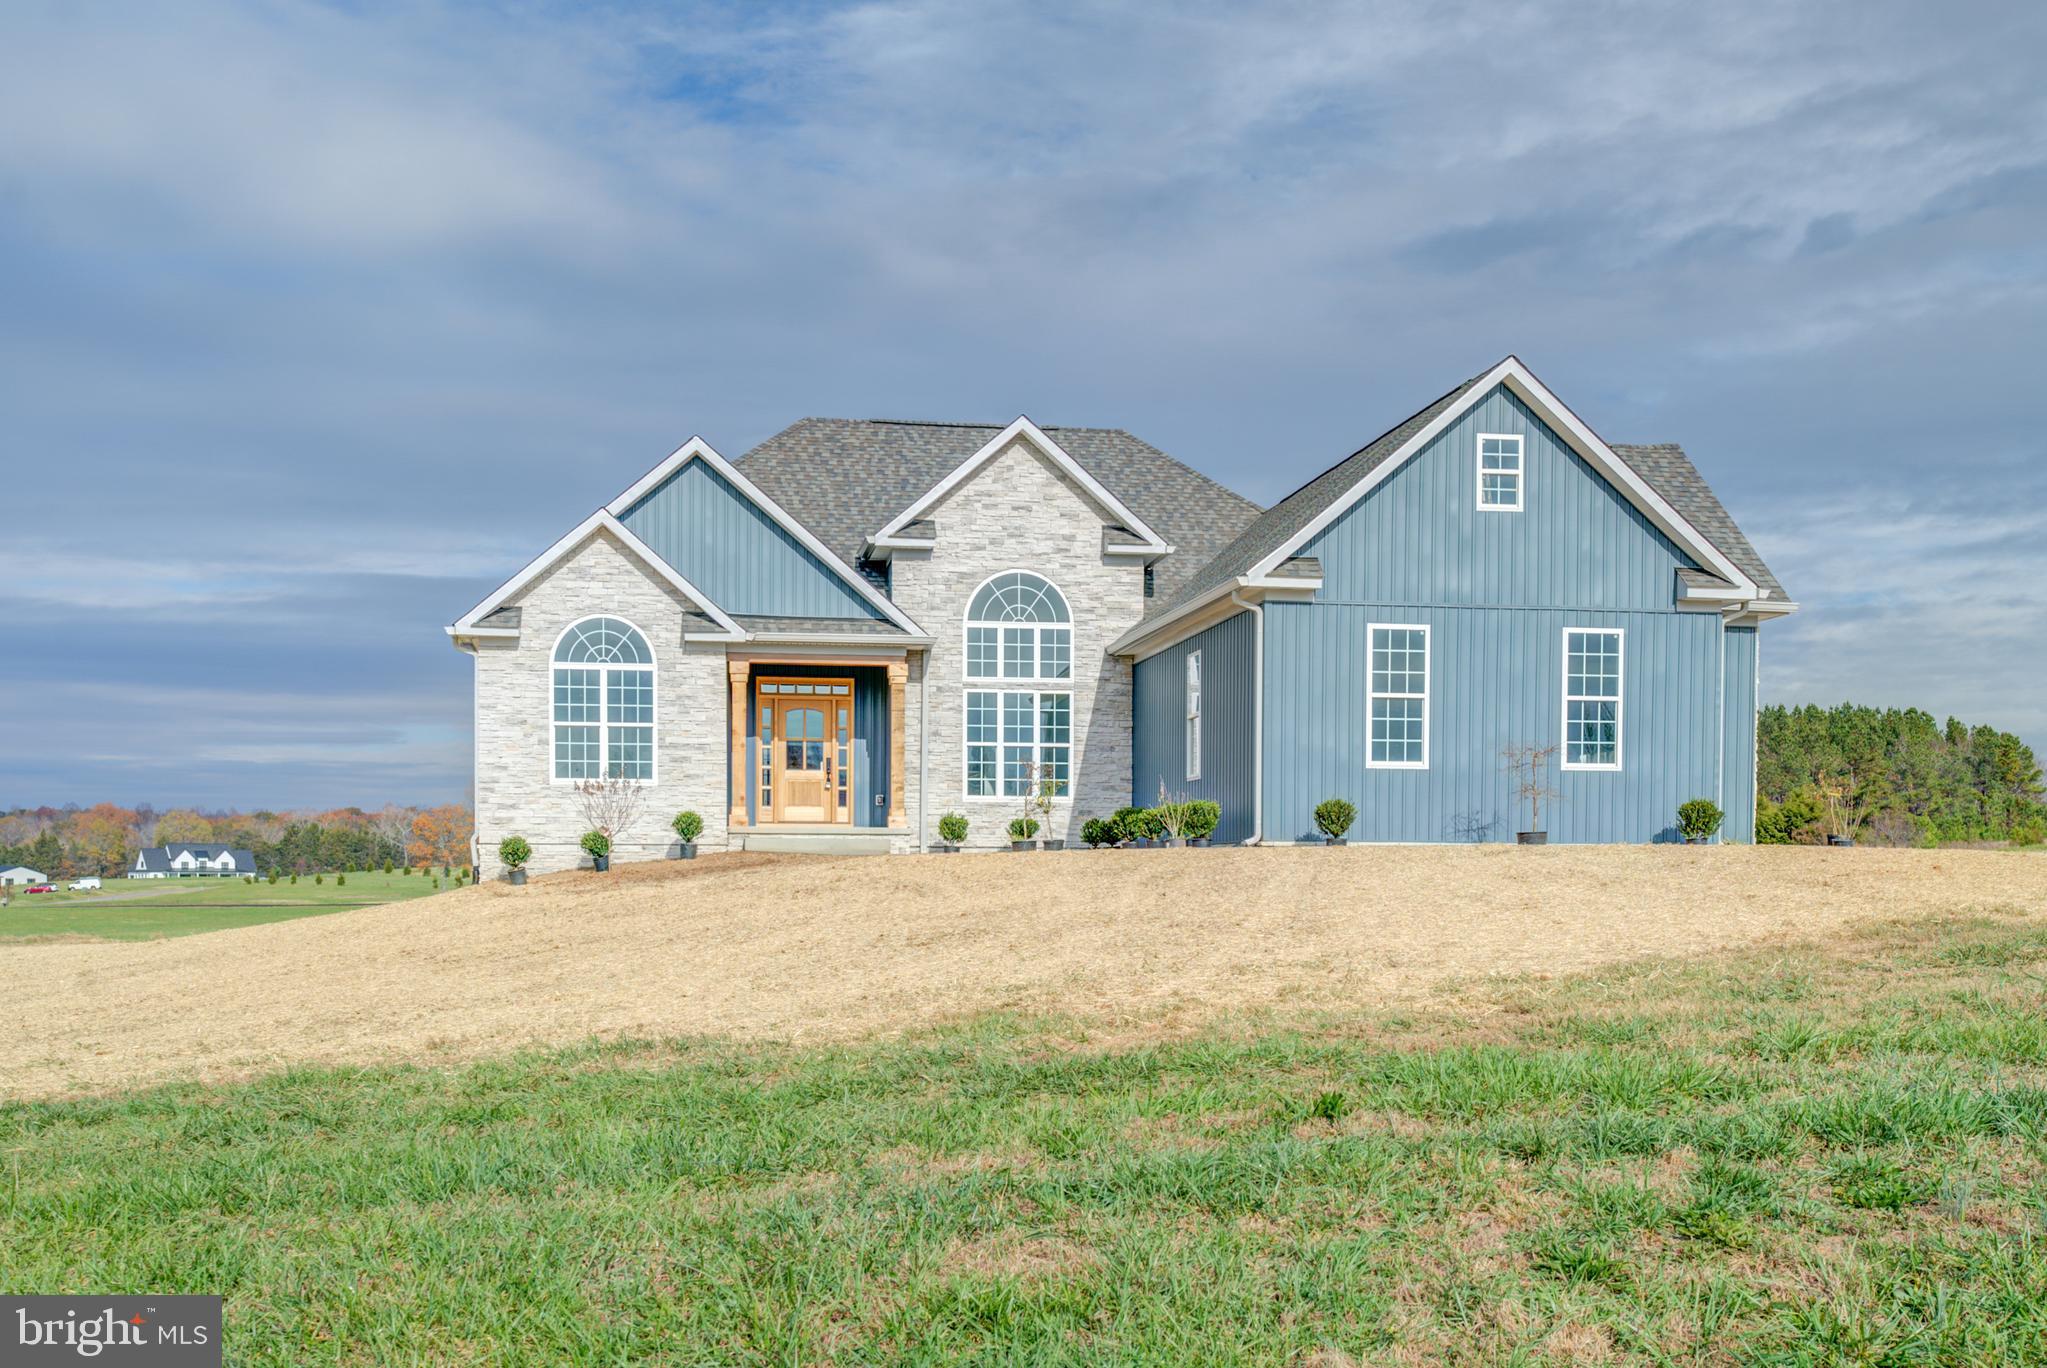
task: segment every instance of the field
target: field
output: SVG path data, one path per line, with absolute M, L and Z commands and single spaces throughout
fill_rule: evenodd
M 329 873 L 319 885 L 307 874 L 295 885 L 282 878 L 275 886 L 261 878 L 251 885 L 238 878 L 149 881 L 108 880 L 100 891 L 68 892 L 28 895 L 16 891 L 9 906 L 0 910 L 0 949 L 9 941 L 61 939 L 136 940 L 185 935 L 264 923 L 421 897 L 435 892 L 432 876 L 354 873 L 341 885 Z
M 1184 1029 L 1224 1010 L 1373 1008 L 1444 1002 L 1477 977 L 1570 971 L 1647 955 L 1687 955 L 1787 936 L 1829 936 L 1870 918 L 2002 906 L 2047 913 L 2047 863 L 2011 853 L 1742 848 L 1352 848 L 1118 852 L 840 860 L 744 855 L 549 876 L 521 889 L 497 883 L 403 903 L 155 943 L 14 945 L 0 955 L 0 1071 L 14 1097 L 127 1087 L 185 1077 L 222 1080 L 307 1063 L 443 1062 L 596 1038 L 700 1036 L 809 1042 L 942 1025 L 993 1011 L 1079 1017 L 1122 1030 Z
M 795 1044 L 712 1039 L 617 1040 L 443 1067 L 304 1067 L 248 1081 L 0 1107 L 0 1281 L 14 1288 L 224 1292 L 231 1363 L 1073 1363 L 1254 1364 L 1590 1363 L 2033 1364 L 2047 1362 L 2047 922 L 2037 894 L 2018 898 L 1983 856 L 1943 866 L 1946 905 L 1892 867 L 1896 892 L 1847 917 L 1801 902 L 1778 911 L 1790 941 L 1552 976 L 1541 970 L 1383 1001 L 1208 1008 L 1199 1025 L 1140 1025 L 1090 990 L 1047 993 L 1084 1014 L 976 1016 L 905 1033 Z M 407 953 L 380 929 L 409 913 L 475 934 L 518 904 L 487 889 L 427 903 L 152 946 L 24 948 L 24 953 L 219 954 L 225 989 L 240 938 L 295 938 L 365 918 L 364 955 Z M 591 922 L 630 913 L 547 890 L 565 955 Z M 1812 895 L 1866 898 L 1865 869 L 1839 862 Z M 447 938 L 417 949 L 427 997 L 446 981 Z M 904 929 L 895 953 L 940 964 L 957 948 Z M 1229 950 L 1283 953 L 1270 920 L 1257 916 Z M 1546 955 L 1552 919 L 1531 890 L 1529 955 Z M 1478 897 L 1461 871 L 1443 914 L 1469 923 Z M 815 969 L 874 968 L 856 936 Z M 1006 920 L 976 971 L 1022 949 Z M 1611 897 L 1646 896 L 1638 875 L 1608 868 Z M 1128 953 L 1177 960 L 1162 938 L 1132 934 Z M 1745 882 L 1790 876 L 1767 862 L 1729 861 Z M 1553 852 L 1512 871 L 1554 888 Z M 678 924 L 718 915 L 698 908 L 671 883 Z M 677 956 L 705 987 L 727 963 Z M 893 864 L 869 869 L 884 882 L 924 877 Z M 142 1015 L 165 1025 L 153 987 Z M 961 1000 L 946 971 L 932 991 Z

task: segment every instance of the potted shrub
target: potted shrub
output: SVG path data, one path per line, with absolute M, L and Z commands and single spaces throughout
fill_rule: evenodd
M 637 818 L 645 793 L 643 785 L 615 774 L 607 778 L 583 781 L 576 785 L 579 805 L 590 827 L 581 840 L 581 847 L 592 856 L 595 870 L 608 871 L 610 855 L 617 840 Z M 594 837 L 601 841 L 601 851 L 592 843 Z
M 1119 844 L 1137 845 L 1143 837 L 1141 816 L 1142 810 L 1133 806 L 1124 806 L 1111 815 L 1108 821 L 1114 841 Z
M 1545 799 L 1561 798 L 1561 792 L 1548 783 L 1548 769 L 1557 752 L 1557 745 L 1544 746 L 1510 746 L 1502 750 L 1503 768 L 1514 775 L 1516 796 L 1529 805 L 1530 817 L 1529 829 L 1517 832 L 1517 843 L 1525 845 L 1546 845 L 1547 835 L 1542 819 L 1542 804 Z
M 1139 809 L 1134 820 L 1138 836 L 1136 843 L 1141 849 L 1163 844 L 1166 832 L 1166 826 L 1162 814 L 1155 808 Z
M 1189 845 L 1196 847 L 1207 847 L 1220 820 L 1221 810 L 1219 803 L 1211 800 L 1193 800 L 1185 804 L 1186 816 L 1183 831 Z
M 612 844 L 610 837 L 601 831 L 593 829 L 584 833 L 580 840 L 580 846 L 592 859 L 595 872 L 607 872 Z
M 1724 814 L 1718 805 L 1706 798 L 1696 798 L 1682 802 L 1677 811 L 1677 825 L 1686 844 L 1700 844 L 1708 842 L 1719 830 L 1724 820 Z
M 1034 849 L 1036 843 L 1034 839 L 1040 825 L 1035 819 L 1028 817 L 1019 817 L 1008 823 L 1008 833 L 1011 839 L 1011 850 L 1016 851 L 1028 851 Z
M 1354 822 L 1356 814 L 1355 806 L 1346 800 L 1339 798 L 1328 798 L 1315 807 L 1313 815 L 1317 827 L 1323 834 L 1327 845 L 1341 845 L 1346 843 L 1345 835 Z
M 1090 818 L 1085 820 L 1082 826 L 1082 839 L 1092 849 L 1099 849 L 1114 845 L 1116 838 L 1115 829 L 1110 819 Z
M 676 814 L 670 825 L 679 839 L 678 858 L 687 860 L 697 858 L 696 841 L 703 828 L 703 820 L 697 812 L 685 810 Z
M 1187 803 L 1175 795 L 1169 794 L 1162 779 L 1159 784 L 1157 805 L 1151 810 L 1156 817 L 1163 839 L 1162 843 L 1169 848 L 1179 847 L 1185 844 L 1184 834 L 1187 812 Z
M 968 834 L 969 823 L 967 818 L 956 812 L 947 812 L 939 818 L 938 829 L 941 838 L 940 853 L 957 853 Z

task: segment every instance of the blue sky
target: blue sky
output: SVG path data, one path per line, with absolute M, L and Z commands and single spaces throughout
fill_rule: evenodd
M 2047 737 L 2047 439 L 2038 358 L 2047 325 L 2047 11 L 2023 5 L 1197 7 L 919 4 L 413 8 L 198 1 L 172 6 L 8 5 L 0 33 L 0 801 L 274 806 L 456 799 L 469 783 L 469 671 L 440 626 L 693 432 L 733 456 L 800 415 L 905 416 L 1122 425 L 1260 501 L 1271 501 L 1456 381 L 1514 351 L 1610 440 L 1681 440 L 1807 611 L 1766 633 L 1766 698 L 1921 705 Z

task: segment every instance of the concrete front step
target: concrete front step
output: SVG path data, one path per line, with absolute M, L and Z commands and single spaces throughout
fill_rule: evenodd
M 852 855 L 889 854 L 892 846 L 892 835 L 885 831 L 854 832 L 822 830 L 809 832 L 788 831 L 734 833 L 733 844 L 735 849 L 760 852 Z

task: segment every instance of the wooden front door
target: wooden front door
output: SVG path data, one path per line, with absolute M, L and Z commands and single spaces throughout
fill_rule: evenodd
M 846 679 L 762 679 L 756 689 L 760 765 L 758 801 L 760 820 L 793 823 L 838 824 L 851 822 L 851 752 L 852 682 Z

